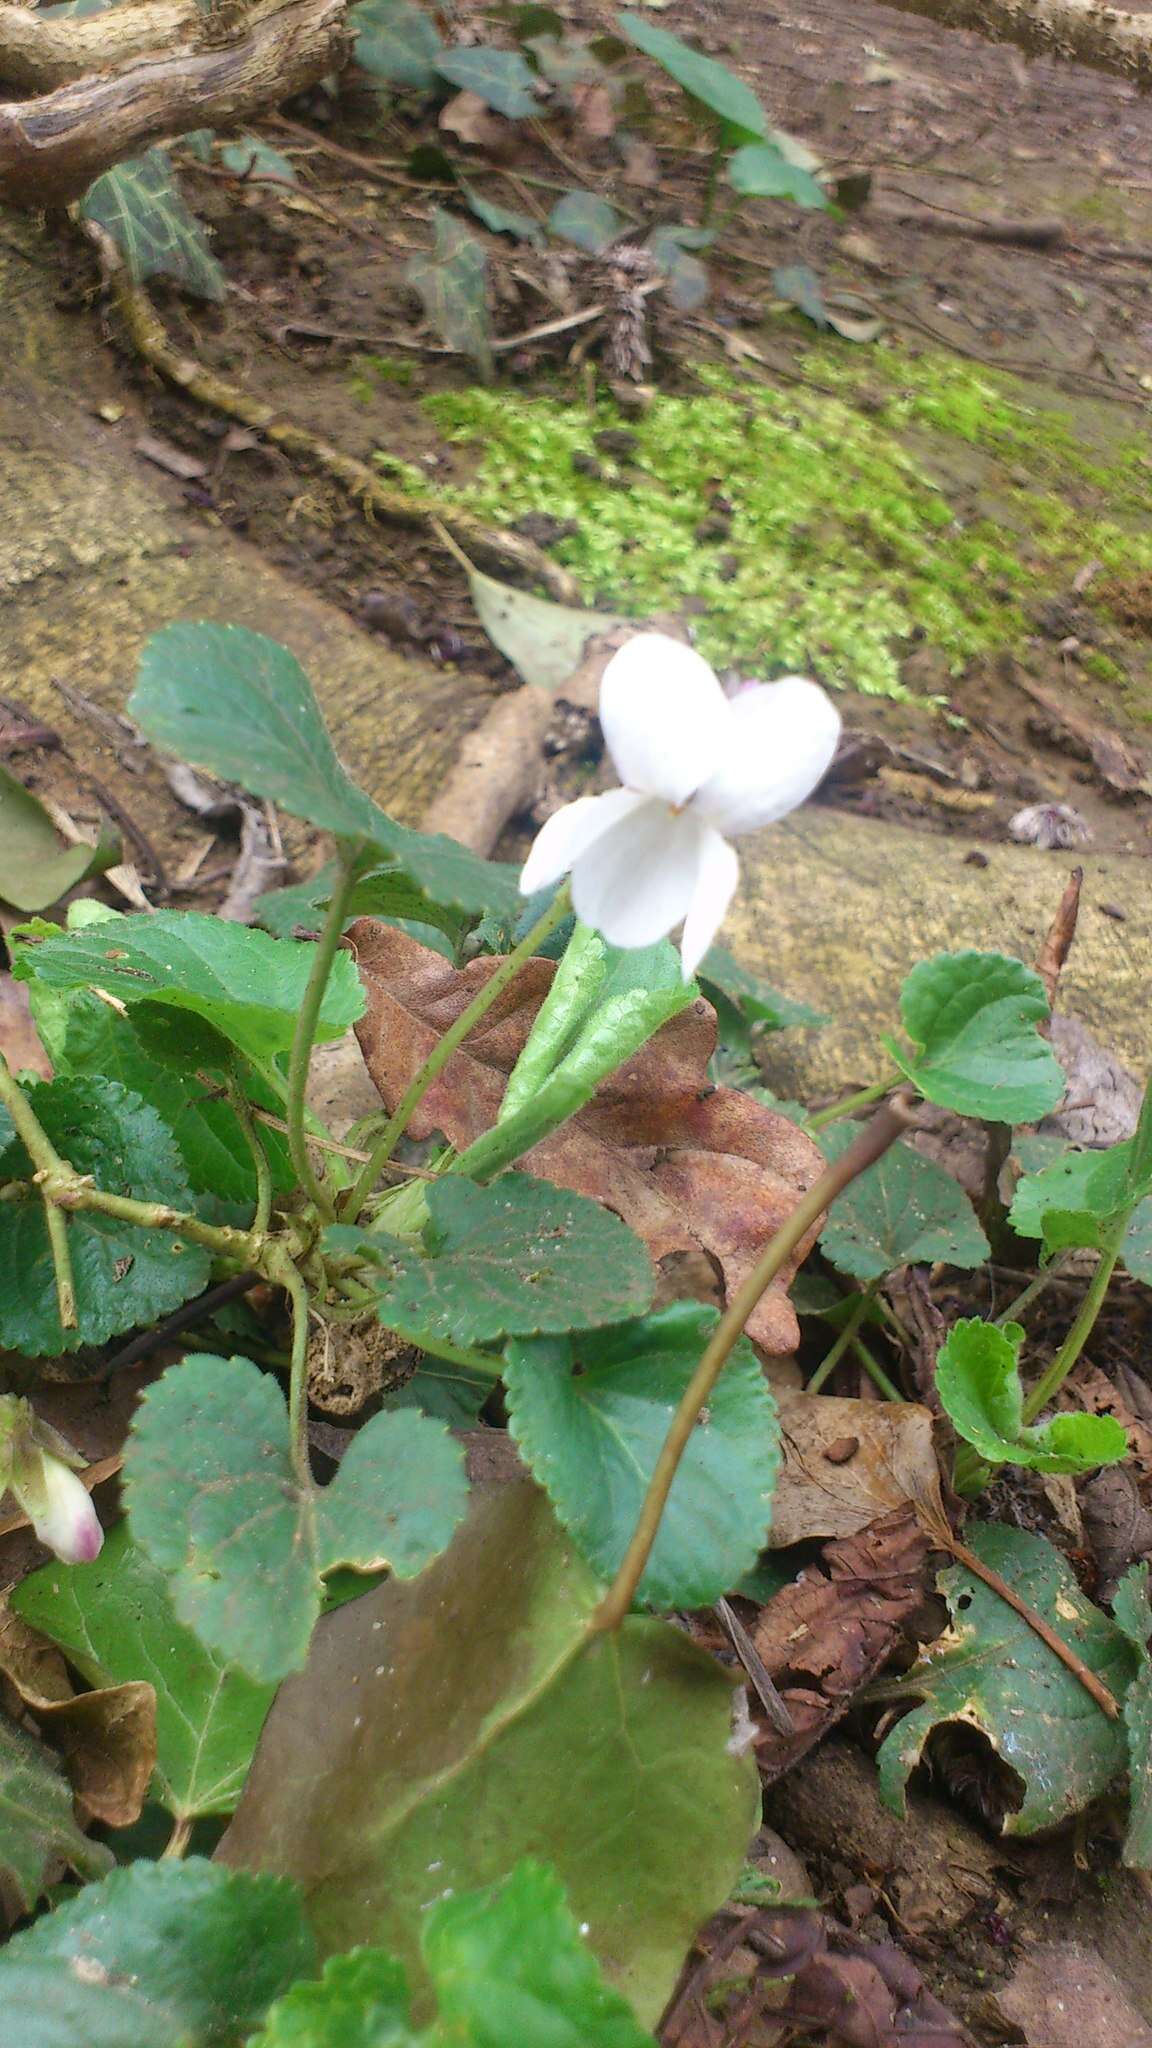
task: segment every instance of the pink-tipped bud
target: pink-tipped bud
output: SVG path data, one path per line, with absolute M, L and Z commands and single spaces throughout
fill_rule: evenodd
M 40 1542 L 53 1551 L 63 1562 L 73 1564 L 92 1562 L 101 1551 L 103 1532 L 89 1493 L 74 1471 L 65 1462 L 38 1448 L 30 1452 L 12 1476 L 11 1485 Z

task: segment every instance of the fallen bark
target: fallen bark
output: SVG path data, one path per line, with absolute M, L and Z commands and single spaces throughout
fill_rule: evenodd
M 201 16 L 200 45 L 143 58 L 109 74 L 82 77 L 32 100 L 0 104 L 0 200 L 26 207 L 58 206 L 76 198 L 109 167 L 162 139 L 203 127 L 227 127 L 293 95 L 343 63 L 347 0 L 258 0 L 239 37 L 233 24 L 224 41 L 218 16 Z
M 80 17 L 47 17 L 6 1 L 0 5 L 0 83 L 30 94 L 49 92 L 68 82 L 117 67 L 151 53 L 171 52 L 175 44 L 192 41 L 204 28 L 206 17 L 195 0 L 127 0 L 103 13 Z
M 1044 55 L 1082 63 L 1094 69 L 1125 77 L 1144 89 L 1152 88 L 1152 14 L 1137 15 L 1094 4 L 1094 0 L 892 0 L 893 6 L 949 27 L 973 30 L 991 41 L 1012 43 L 1032 56 Z

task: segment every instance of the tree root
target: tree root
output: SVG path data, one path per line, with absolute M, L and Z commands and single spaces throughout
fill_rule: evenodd
M 1128 13 L 1090 0 L 892 0 L 896 7 L 946 26 L 976 31 L 990 41 L 1015 44 L 1031 56 L 1041 55 L 1072 61 L 1128 79 L 1144 89 L 1152 88 L 1152 15 Z
M 131 347 L 159 376 L 203 405 L 246 426 L 292 458 L 322 472 L 341 484 L 366 515 L 416 529 L 440 521 L 470 551 L 541 583 L 560 603 L 580 603 L 580 594 L 571 576 L 530 540 L 503 529 L 492 528 L 471 513 L 432 495 L 410 495 L 389 486 L 369 465 L 348 454 L 176 348 L 144 288 L 131 280 L 112 237 L 91 221 L 84 228 L 98 250 L 106 285 Z

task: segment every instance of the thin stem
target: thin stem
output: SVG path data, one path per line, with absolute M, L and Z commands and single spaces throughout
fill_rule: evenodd
M 209 1225 L 197 1217 L 163 1204 L 141 1202 L 100 1189 L 74 1177 L 67 1166 L 63 1166 L 44 1185 L 54 1205 L 62 1210 L 93 1210 L 145 1229 L 171 1229 L 212 1251 L 216 1256 L 239 1262 L 243 1266 L 260 1266 L 263 1247 L 259 1235 L 225 1226 Z
M 809 1394 L 819 1393 L 855 1338 L 874 1299 L 882 1276 L 877 1276 L 857 1295 L 847 1318 L 831 1347 L 808 1381 L 805 1390 Z
M 161 1853 L 161 1860 L 180 1859 L 186 1854 L 191 1839 L 193 1822 L 189 1816 L 178 1816 L 175 1821 L 168 1841 Z
M 322 930 L 316 943 L 312 963 L 294 1033 L 289 1062 L 286 1110 L 290 1156 L 301 1185 L 320 1213 L 332 1218 L 335 1213 L 334 1201 L 313 1168 L 305 1137 L 306 1093 L 312 1049 L 326 987 L 340 942 L 355 879 L 354 865 L 344 860 L 330 900 Z
M 860 1090 L 828 1108 L 808 1118 L 808 1128 L 812 1131 L 818 1130 L 880 1100 L 896 1088 L 905 1084 L 905 1077 L 897 1074 L 888 1076 L 883 1080 Z
M 290 1257 L 284 1252 L 269 1259 L 269 1276 L 288 1293 L 292 1316 L 289 1394 L 289 1419 L 291 1454 L 298 1482 L 305 1492 L 310 1492 L 313 1485 L 308 1444 L 308 1362 L 309 1300 L 306 1284 Z
M 853 1340 L 853 1348 L 862 1365 L 885 1400 L 904 1404 L 905 1396 L 881 1366 L 870 1349 L 857 1334 Z
M 495 1382 L 501 1378 L 503 1370 L 503 1361 L 479 1351 L 438 1340 L 433 1341 L 421 1334 L 418 1345 L 419 1349 L 431 1356 L 481 1373 Z
M 1032 1280 L 995 1319 L 996 1326 L 1001 1328 L 1008 1322 L 1015 1321 L 1048 1286 L 1052 1281 L 1065 1273 L 1070 1261 L 1070 1253 L 1063 1253 L 1035 1276 Z
M 655 1542 L 681 1458 L 721 1372 L 751 1313 L 784 1265 L 841 1192 L 859 1175 L 875 1163 L 908 1126 L 910 1098 L 899 1096 L 884 1105 L 838 1160 L 831 1162 L 766 1248 L 720 1319 L 679 1404 L 654 1467 L 635 1530 L 609 1592 L 590 1623 L 599 1632 L 618 1628 L 629 1612 Z
M 570 913 L 570 892 L 566 883 L 557 893 L 551 906 L 500 965 L 433 1049 L 386 1126 L 341 1207 L 342 1220 L 354 1223 L 425 1094 L 464 1040 L 482 1020 L 520 970 Z
M 45 1212 L 45 1221 L 53 1265 L 60 1322 L 64 1330 L 77 1328 L 75 1288 L 65 1217 L 54 1205 L 48 1187 L 50 1177 L 71 1171 L 55 1149 L 2 1054 L 0 1054 L 0 1099 L 35 1168 Z
M 1025 1400 L 1023 1410 L 1024 1424 L 1030 1424 L 1055 1396 L 1081 1353 L 1093 1329 L 1102 1306 L 1126 1236 L 1131 1212 L 1126 1210 L 1108 1229 L 1098 1265 L 1073 1323 L 1055 1358 Z
M 235 1075 L 229 1075 L 226 1096 L 250 1150 L 256 1182 L 256 1199 L 251 1228 L 254 1232 L 265 1233 L 269 1227 L 273 1196 L 272 1174 L 268 1157 L 257 1131 L 252 1110 Z

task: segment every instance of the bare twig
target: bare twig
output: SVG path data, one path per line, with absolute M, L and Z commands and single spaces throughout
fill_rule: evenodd
M 1051 925 L 1046 935 L 1036 962 L 1037 971 L 1045 985 L 1050 1009 L 1054 1009 L 1059 979 L 1075 938 L 1084 874 L 1084 869 L 1078 866 L 1072 870 Z

